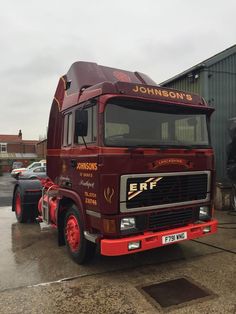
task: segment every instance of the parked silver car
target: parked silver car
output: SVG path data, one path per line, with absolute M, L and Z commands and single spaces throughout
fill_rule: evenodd
M 38 167 L 37 167 L 30 169 L 24 170 L 24 171 L 20 173 L 18 179 L 29 179 L 46 178 L 47 176 L 46 171 L 46 167 L 42 166 Z
M 28 167 L 24 168 L 16 168 L 12 170 L 11 175 L 13 178 L 18 179 L 20 174 L 21 174 L 25 171 L 29 171 L 27 170 L 32 169 L 36 167 L 40 167 L 41 166 L 46 167 L 46 160 L 42 160 L 40 161 L 31 163 Z

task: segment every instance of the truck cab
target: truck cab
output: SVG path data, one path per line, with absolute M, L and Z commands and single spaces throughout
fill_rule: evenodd
M 184 240 L 189 240 L 216 232 L 217 222 L 213 217 L 213 197 L 215 170 L 213 150 L 211 146 L 209 130 L 210 118 L 213 111 L 200 96 L 186 92 L 160 87 L 146 75 L 138 72 L 131 72 L 100 66 L 94 63 L 76 62 L 59 81 L 50 113 L 48 133 L 47 170 L 51 183 L 42 184 L 44 193 L 39 208 L 39 214 L 43 222 L 57 226 L 60 244 L 66 244 L 69 252 L 76 262 L 82 263 L 89 259 L 98 244 L 101 254 L 112 256 L 134 253 L 159 247 Z M 44 201 L 47 205 L 46 215 L 43 207 Z

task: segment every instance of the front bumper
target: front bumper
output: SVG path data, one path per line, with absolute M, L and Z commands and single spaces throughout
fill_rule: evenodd
M 163 244 L 163 237 L 170 236 L 175 234 L 186 233 L 186 237 L 185 240 L 190 240 L 211 234 L 216 233 L 217 229 L 218 222 L 216 219 L 210 220 L 212 221 L 196 224 L 192 224 L 182 227 L 169 230 L 162 231 L 156 232 L 145 232 L 141 235 L 136 236 L 132 236 L 118 239 L 102 239 L 100 247 L 101 247 L 101 254 L 108 256 L 116 256 L 130 254 L 152 249 L 174 243 L 179 242 L 184 240 L 180 239 L 170 243 Z M 140 240 L 141 244 L 140 248 L 133 250 L 128 250 L 128 244 L 131 242 L 135 242 Z M 205 227 L 210 227 L 210 232 L 204 232 Z

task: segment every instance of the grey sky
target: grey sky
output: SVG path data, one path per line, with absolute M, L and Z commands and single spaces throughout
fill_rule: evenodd
M 50 107 L 59 77 L 66 73 L 72 63 L 79 60 L 96 62 L 100 64 L 133 71 L 137 70 L 147 74 L 158 83 L 173 76 L 236 43 L 236 0 L 219 1 L 209 0 L 174 0 L 170 1 L 156 0 L 112 0 L 72 0 L 68 1 L 54 0 L 23 0 L 19 1 L 10 0 L 6 1 L 0 0 L 0 35 L 1 49 L 0 84 L 1 88 L 0 101 L 0 134 L 17 134 L 18 130 L 22 129 L 24 139 L 37 139 L 46 133 L 46 129 Z

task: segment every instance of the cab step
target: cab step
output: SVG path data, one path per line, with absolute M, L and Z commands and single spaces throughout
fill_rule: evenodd
M 48 231 L 52 229 L 52 225 L 47 223 L 44 221 L 43 221 L 39 223 L 41 231 Z

